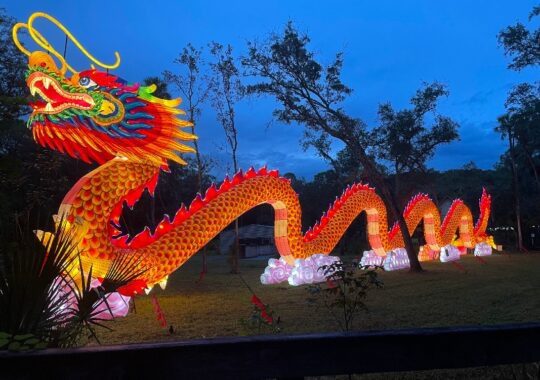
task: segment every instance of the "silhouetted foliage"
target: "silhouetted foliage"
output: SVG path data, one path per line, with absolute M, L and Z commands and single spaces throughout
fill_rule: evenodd
M 28 93 L 24 74 L 27 68 L 26 60 L 26 56 L 19 51 L 12 41 L 12 35 L 11 30 L 16 20 L 7 15 L 4 8 L 0 8 L 0 78 L 3 78 L 0 82 L 0 121 L 13 120 L 30 111 L 27 102 Z
M 239 171 L 237 156 L 238 142 L 238 130 L 236 122 L 235 109 L 235 105 L 244 95 L 244 87 L 240 80 L 240 75 L 233 52 L 233 49 L 231 45 L 224 46 L 217 42 L 210 42 L 209 47 L 214 61 L 209 64 L 213 73 L 213 80 L 211 88 L 211 97 L 212 105 L 216 112 L 217 119 L 224 131 L 229 147 L 230 147 L 234 173 Z M 235 222 L 235 244 L 231 259 L 231 273 L 239 273 L 239 245 L 238 218 Z
M 344 56 L 339 52 L 330 64 L 324 66 L 317 61 L 314 52 L 309 50 L 310 39 L 307 35 L 299 33 L 290 21 L 281 35 L 274 34 L 264 43 L 248 42 L 249 53 L 242 61 L 247 75 L 257 78 L 258 82 L 247 86 L 247 93 L 273 96 L 281 107 L 274 110 L 274 115 L 278 120 L 288 124 L 299 124 L 305 126 L 304 147 L 313 146 L 321 156 L 328 159 L 337 167 L 329 152 L 331 138 L 341 140 L 346 146 L 350 156 L 355 158 L 372 183 L 377 186 L 392 216 L 397 220 L 403 233 L 412 271 L 422 271 L 421 267 L 413 248 L 408 229 L 397 202 L 396 189 L 392 189 L 386 181 L 385 174 L 376 158 L 395 161 L 402 167 L 423 167 L 437 145 L 455 138 L 457 125 L 447 117 L 438 117 L 430 131 L 424 127 L 424 115 L 435 110 L 437 99 L 446 94 L 445 88 L 437 83 L 423 87 L 412 99 L 414 109 L 395 112 L 388 103 L 380 107 L 381 125 L 377 131 L 371 133 L 364 122 L 347 114 L 343 103 L 353 90 L 340 80 Z M 421 152 L 416 161 L 406 155 Z M 408 138 L 407 147 L 401 140 Z
M 168 85 L 166 81 L 165 81 L 161 78 L 157 76 L 152 76 L 150 77 L 146 77 L 143 81 L 143 85 L 146 86 L 155 85 L 156 89 L 153 94 L 155 96 L 162 99 L 170 99 L 172 98 L 170 93 L 168 89 Z
M 515 70 L 520 70 L 528 66 L 537 66 L 540 62 L 540 29 L 529 30 L 521 23 L 519 22 L 511 26 L 508 26 L 499 33 L 498 37 L 499 43 L 505 48 L 505 54 L 512 56 L 512 60 L 508 67 Z M 529 22 L 540 14 L 540 6 L 535 6 L 529 15 Z
M 450 118 L 436 113 L 437 103 L 442 96 L 446 97 L 450 94 L 444 85 L 435 82 L 423 85 L 410 100 L 412 108 L 395 111 L 390 103 L 381 104 L 378 111 L 380 124 L 377 128 L 373 129 L 371 136 L 374 145 L 373 149 L 376 156 L 386 163 L 390 173 L 394 175 L 395 186 L 394 191 L 399 194 L 399 176 L 405 172 L 425 171 L 428 159 L 432 158 L 437 147 L 444 143 L 448 143 L 458 138 L 458 124 Z M 433 122 L 430 126 L 426 125 L 426 118 L 430 113 L 433 117 Z
M 368 295 L 369 289 L 382 287 L 383 283 L 378 277 L 376 269 L 360 268 L 358 262 L 345 263 L 341 261 L 337 261 L 332 264 L 321 266 L 318 270 L 322 272 L 326 279 L 326 283 L 309 285 L 307 288 L 309 294 L 308 301 L 316 304 L 321 302 L 329 312 L 341 330 L 347 332 L 354 329 L 354 321 L 360 312 L 367 312 L 368 308 L 364 302 Z

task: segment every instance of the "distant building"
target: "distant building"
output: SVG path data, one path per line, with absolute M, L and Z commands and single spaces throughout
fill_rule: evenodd
M 278 253 L 274 243 L 274 226 L 254 224 L 239 227 L 240 258 L 249 258 L 253 257 L 277 255 Z M 235 238 L 234 228 L 220 233 L 219 238 L 219 250 L 220 254 L 226 254 L 230 252 L 233 246 Z

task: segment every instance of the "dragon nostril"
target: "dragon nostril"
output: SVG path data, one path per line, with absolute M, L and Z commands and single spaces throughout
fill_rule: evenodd
M 41 62 L 40 65 L 40 66 L 44 68 L 48 65 L 44 62 Z

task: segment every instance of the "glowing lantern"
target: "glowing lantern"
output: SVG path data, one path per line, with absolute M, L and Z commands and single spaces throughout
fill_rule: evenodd
M 452 245 L 448 245 L 446 246 L 441 248 L 440 257 L 440 261 L 443 262 L 448 262 L 455 261 L 460 259 L 461 254 L 460 250 L 456 247 Z
M 485 243 L 480 243 L 476 245 L 474 251 L 474 256 L 488 256 L 492 254 L 492 248 L 489 244 Z
M 402 248 L 398 248 L 389 252 L 383 263 L 383 268 L 387 271 L 391 271 L 410 268 L 410 262 L 406 250 Z
M 389 232 L 386 206 L 374 189 L 365 184 L 355 184 L 345 189 L 316 224 L 303 235 L 301 228 L 301 210 L 297 195 L 286 178 L 280 177 L 276 170 L 250 169 L 225 179 L 220 186 L 212 185 L 204 195 L 199 194 L 188 207 L 181 206 L 174 216 L 165 215 L 153 232 L 149 227 L 134 236 L 124 235 L 120 227 L 123 204 L 132 208 L 146 190 L 152 197 L 161 171 L 167 171 L 167 161 L 186 164 L 180 155 L 195 151 L 183 143 L 197 138 L 181 129 L 190 126 L 189 122 L 180 118 L 180 99 L 170 100 L 160 99 L 152 95 L 157 87 L 131 84 L 108 71 L 119 66 L 120 58 L 116 52 L 114 64 L 105 64 L 88 53 L 66 28 L 51 16 L 37 12 L 25 23 L 16 24 L 13 30 L 14 40 L 21 51 L 29 56 L 27 82 L 30 92 L 42 98 L 42 102 L 35 103 L 28 122 L 35 140 L 42 145 L 87 162 L 97 162 L 100 166 L 80 179 L 64 198 L 58 212 L 71 224 L 81 238 L 80 248 L 82 266 L 87 271 L 91 267 L 95 277 L 103 277 L 118 254 L 143 256 L 141 266 L 147 269 L 137 282 L 126 286 L 121 292 L 130 294 L 144 286 L 165 285 L 167 277 L 242 214 L 261 204 L 271 204 L 275 212 L 275 242 L 281 258 L 278 262 L 271 262 L 261 279 L 265 284 L 285 280 L 294 285 L 321 280 L 320 265 L 333 262 L 334 258 L 327 256 L 335 247 L 351 223 L 365 211 L 367 218 L 367 235 L 371 250 L 365 254 L 364 263 L 382 263 L 387 270 L 405 269 L 409 266 L 400 228 L 396 224 Z M 405 208 L 404 216 L 410 232 L 423 222 L 426 244 L 433 253 L 450 244 L 457 230 L 465 248 L 473 248 L 477 241 L 486 241 L 486 229 L 490 211 L 490 198 L 484 190 L 480 204 L 480 215 L 474 227 L 470 209 L 460 200 L 455 200 L 443 221 L 434 202 L 425 193 L 414 197 Z M 96 68 L 76 72 L 32 24 L 38 18 L 45 18 L 60 28 Z M 17 32 L 25 27 L 33 39 L 44 51 L 30 52 L 18 41 Z
M 374 267 L 376 266 L 381 267 L 383 264 L 385 258 L 376 254 L 373 250 L 368 250 L 370 251 L 364 251 L 360 262 L 360 266 L 365 267 Z

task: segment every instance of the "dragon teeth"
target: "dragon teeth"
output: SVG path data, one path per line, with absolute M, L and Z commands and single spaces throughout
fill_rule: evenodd
M 162 280 L 158 281 L 160 282 L 158 283 L 161 289 L 164 290 L 166 289 L 168 278 L 168 276 L 164 277 Z
M 52 103 L 47 103 L 46 108 L 45 106 L 45 111 L 52 111 L 54 110 L 51 104 Z
M 31 95 L 34 96 L 35 96 L 36 92 L 36 87 L 32 86 L 30 88 Z
M 42 81 L 44 88 L 47 89 L 49 88 L 51 81 L 52 80 L 48 78 L 44 78 Z

